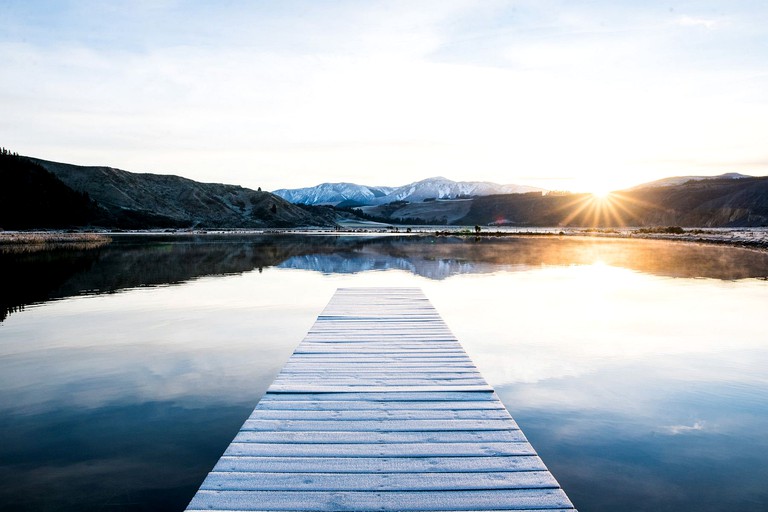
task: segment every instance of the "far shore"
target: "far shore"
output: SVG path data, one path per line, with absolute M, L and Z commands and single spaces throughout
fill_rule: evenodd
M 95 248 L 109 244 L 114 237 L 135 235 L 194 236 L 217 235 L 253 235 L 274 234 L 297 235 L 350 235 L 367 236 L 398 235 L 421 236 L 457 236 L 480 239 L 502 237 L 565 237 L 651 239 L 695 243 L 717 244 L 768 251 L 768 228 L 689 228 L 673 227 L 623 228 L 497 227 L 447 226 L 417 226 L 378 225 L 363 227 L 320 228 L 316 227 L 296 228 L 234 229 L 124 230 L 42 231 L 0 231 L 0 250 L 21 251 L 25 252 L 58 248 Z

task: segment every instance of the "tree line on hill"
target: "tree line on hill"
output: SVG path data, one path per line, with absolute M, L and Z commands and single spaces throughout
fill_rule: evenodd
M 67 228 L 87 225 L 100 219 L 102 215 L 96 202 L 92 200 L 87 192 L 78 192 L 65 185 L 62 181 L 39 165 L 2 147 L 0 151 L 0 228 L 18 230 L 41 228 Z

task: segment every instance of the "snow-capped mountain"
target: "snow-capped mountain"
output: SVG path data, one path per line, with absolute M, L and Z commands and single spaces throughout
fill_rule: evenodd
M 420 202 L 426 199 L 453 199 L 461 197 L 480 196 L 499 194 L 524 193 L 545 190 L 539 188 L 520 185 L 501 185 L 489 182 L 457 182 L 441 177 L 434 177 L 398 187 L 375 187 L 346 183 L 324 183 L 315 187 L 296 189 L 276 189 L 273 193 L 293 203 L 310 204 L 331 204 L 336 205 L 343 202 L 352 202 L 362 205 L 377 205 L 402 200 L 413 202 Z
M 727 173 L 715 176 L 681 176 L 665 178 L 631 187 L 629 190 L 632 190 L 644 188 L 651 188 L 673 186 L 678 186 L 690 181 L 715 180 L 735 179 L 750 178 L 751 176 L 738 173 Z
M 292 203 L 316 205 L 335 205 L 345 202 L 351 202 L 361 204 L 369 204 L 377 198 L 382 197 L 392 191 L 394 187 L 374 187 L 342 182 L 343 183 L 323 183 L 318 186 L 295 189 L 281 189 L 273 191 L 273 193 Z
M 426 199 L 452 199 L 464 197 L 533 192 L 545 190 L 539 188 L 520 185 L 501 185 L 489 182 L 457 182 L 441 177 L 433 177 L 396 188 L 386 195 L 375 199 L 372 204 L 384 204 L 394 201 L 403 200 L 411 202 L 420 202 Z

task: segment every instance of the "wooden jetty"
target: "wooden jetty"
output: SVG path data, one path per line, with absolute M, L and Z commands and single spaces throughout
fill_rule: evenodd
M 574 510 L 573 505 L 451 332 L 418 288 L 348 288 L 339 289 L 192 499 L 187 511 L 423 511 Z

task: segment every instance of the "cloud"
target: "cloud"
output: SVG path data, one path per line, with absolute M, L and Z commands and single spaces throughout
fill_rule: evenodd
M 11 149 L 41 157 L 89 165 L 104 164 L 136 171 L 171 172 L 206 181 L 220 181 L 270 189 L 337 181 L 381 182 L 380 175 L 390 176 L 392 186 L 437 173 L 457 178 L 515 183 L 515 176 L 540 176 L 540 185 L 553 176 L 575 175 L 590 183 L 623 177 L 610 185 L 616 189 L 672 174 L 696 174 L 696 169 L 669 169 L 655 163 L 677 160 L 757 161 L 765 155 L 755 153 L 768 132 L 765 78 L 757 73 L 739 38 L 723 39 L 722 31 L 700 31 L 694 44 L 680 45 L 680 24 L 701 25 L 716 18 L 654 14 L 655 9 L 600 4 L 588 9 L 555 2 L 455 2 L 405 2 L 337 3 L 289 2 L 221 8 L 205 3 L 168 1 L 157 5 L 60 7 L 54 17 L 38 5 L 36 16 L 0 22 L 0 55 L 5 67 L 0 79 L 0 102 L 7 122 L 0 136 Z M 753 37 L 762 36 L 765 29 L 753 29 Z
M 686 16 L 682 16 L 677 19 L 677 23 L 682 26 L 693 27 L 703 27 L 709 29 L 714 28 L 720 24 L 717 20 L 709 18 Z
M 678 425 L 666 426 L 660 427 L 662 433 L 665 433 L 671 435 L 676 435 L 685 434 L 693 432 L 700 431 L 704 430 L 705 426 L 705 422 L 698 420 L 693 423 L 693 425 Z

